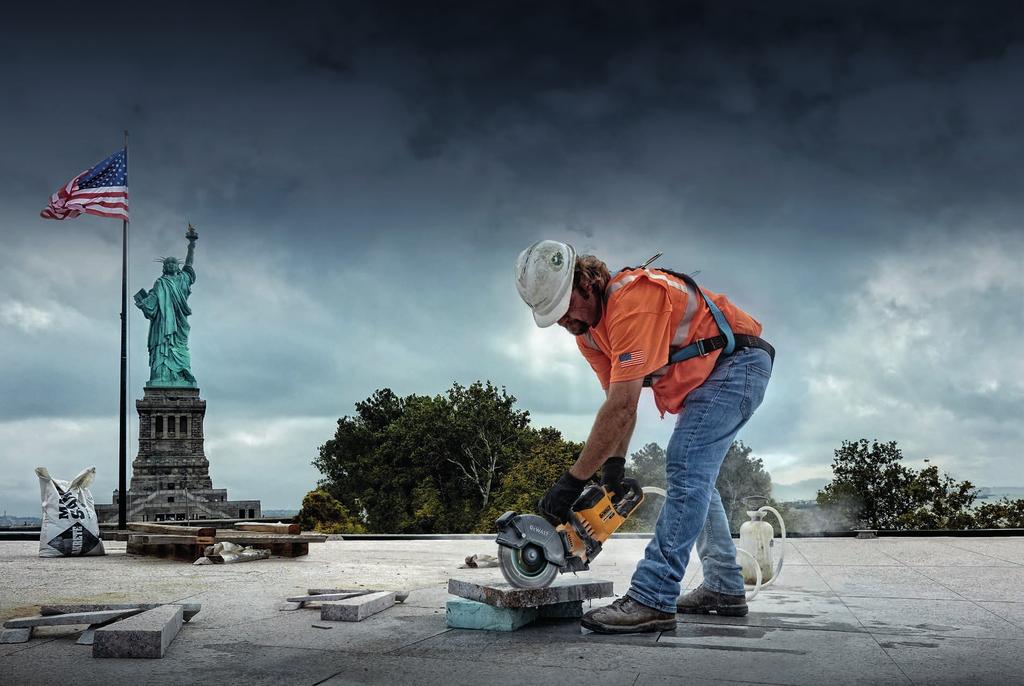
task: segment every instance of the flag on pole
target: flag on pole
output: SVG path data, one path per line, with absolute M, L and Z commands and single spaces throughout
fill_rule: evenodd
M 91 168 L 77 175 L 52 195 L 46 208 L 40 212 L 40 216 L 47 219 L 61 220 L 79 216 L 83 212 L 104 217 L 128 220 L 127 151 L 122 149 Z

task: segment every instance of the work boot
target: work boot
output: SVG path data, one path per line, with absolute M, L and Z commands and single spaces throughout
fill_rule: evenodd
M 739 617 L 747 615 L 748 611 L 745 595 L 734 595 L 715 592 L 702 585 L 677 599 L 677 612 L 688 614 L 708 614 L 713 611 L 722 616 L 728 616 Z
M 632 633 L 662 631 L 673 631 L 677 627 L 674 614 L 662 612 L 642 604 L 627 596 L 614 600 L 610 605 L 591 610 L 584 615 L 581 621 L 582 626 L 594 632 L 607 634 L 616 633 Z

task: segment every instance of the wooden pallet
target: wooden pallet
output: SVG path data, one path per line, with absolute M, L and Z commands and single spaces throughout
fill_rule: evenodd
M 132 555 L 170 559 L 188 562 L 192 562 L 204 556 L 206 544 L 192 543 L 145 543 L 137 541 L 133 535 L 128 541 L 126 549 L 127 554 Z
M 301 534 L 271 533 L 248 530 L 202 528 L 162 524 L 138 524 L 129 524 L 130 531 L 127 547 L 128 554 L 165 558 L 193 562 L 206 554 L 206 548 L 218 542 L 230 542 L 255 548 L 269 550 L 271 555 L 283 557 L 297 557 L 307 555 L 310 542 L 325 542 L 328 536 L 321 534 Z

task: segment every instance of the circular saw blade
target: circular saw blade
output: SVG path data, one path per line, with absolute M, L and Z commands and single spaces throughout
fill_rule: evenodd
M 498 546 L 498 554 L 500 569 L 505 579 L 514 587 L 529 589 L 548 587 L 557 576 L 559 571 L 557 566 L 550 563 L 544 558 L 542 550 L 537 545 L 528 544 L 522 548 L 515 549 L 504 546 Z

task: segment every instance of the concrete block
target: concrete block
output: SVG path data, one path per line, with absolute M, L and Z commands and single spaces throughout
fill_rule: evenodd
M 506 583 L 484 584 L 466 580 L 450 579 L 448 585 L 448 592 L 453 595 L 502 608 L 538 607 L 573 601 L 581 601 L 613 595 L 613 582 L 604 580 L 593 580 L 559 579 L 546 588 L 534 589 L 518 589 Z
M 143 611 L 138 608 L 134 607 L 127 609 L 74 613 L 55 615 L 41 615 L 7 620 L 4 624 L 4 628 L 19 628 L 39 626 L 51 626 L 85 624 L 97 624 L 123 618 Z
M 0 644 L 17 643 L 23 643 L 29 641 L 32 631 L 32 627 L 25 627 L 23 628 L 3 629 L 0 633 Z
M 562 619 L 580 619 L 583 615 L 582 601 L 569 601 L 567 602 L 541 606 L 539 609 L 539 618 Z
M 41 606 L 40 614 L 45 616 L 111 610 L 138 609 L 143 611 L 158 607 L 167 603 L 107 603 L 103 604 L 53 604 Z M 187 622 L 201 611 L 201 603 L 174 603 L 181 606 L 183 610 L 183 620 Z
M 448 600 L 446 604 L 446 622 L 448 627 L 453 628 L 495 631 L 513 631 L 537 619 L 540 611 L 536 608 L 501 608 L 491 605 L 457 597 Z
M 176 605 L 164 605 L 141 613 L 96 630 L 94 636 L 93 657 L 100 658 L 110 657 L 117 658 L 162 658 L 171 642 L 177 634 L 183 624 L 183 612 L 181 607 Z
M 378 592 L 333 602 L 329 602 L 321 604 L 321 621 L 361 621 L 367 617 L 387 609 L 395 604 L 395 592 Z

